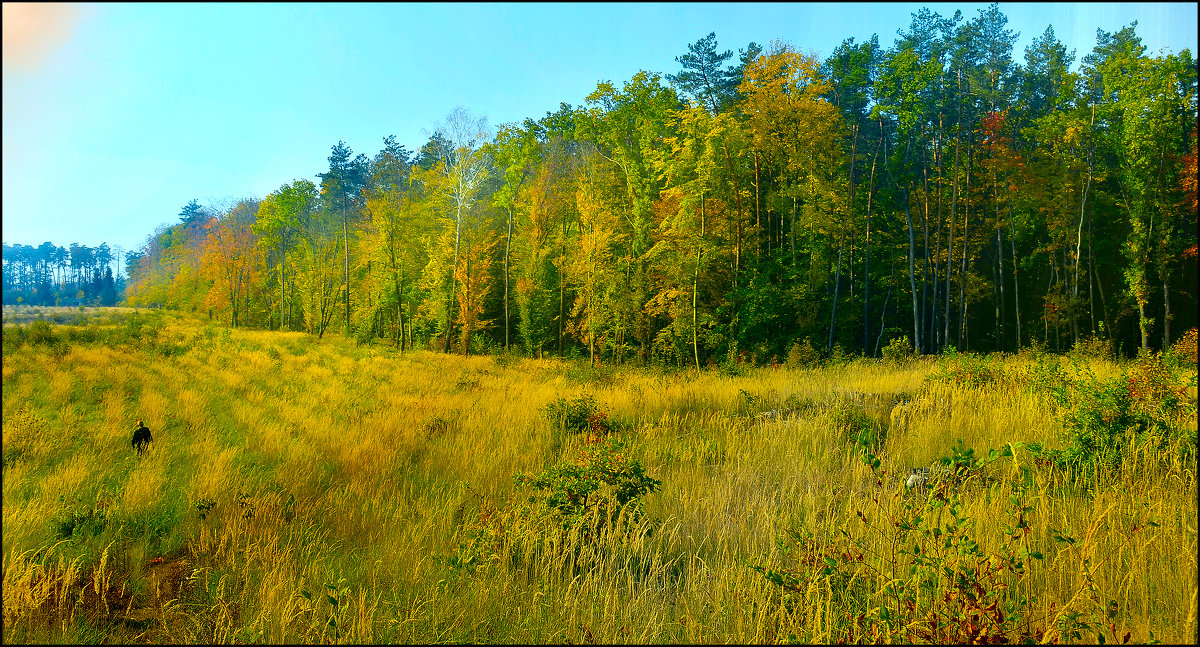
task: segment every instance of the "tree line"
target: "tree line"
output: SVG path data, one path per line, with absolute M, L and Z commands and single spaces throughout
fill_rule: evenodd
M 96 247 L 72 243 L 69 247 L 57 246 L 48 241 L 36 247 L 23 244 L 3 244 L 3 305 L 74 306 L 78 305 L 115 306 L 122 298 L 125 282 L 120 272 L 121 250 L 102 243 Z
M 1196 63 L 1190 52 L 1148 54 L 1132 24 L 1112 34 L 1098 29 L 1096 45 L 1078 65 L 1049 26 L 1015 62 L 1008 21 L 995 3 L 971 19 L 920 9 L 890 47 L 847 39 L 824 61 L 785 42 L 721 51 L 712 32 L 687 47 L 674 74 L 640 72 L 621 84 L 602 81 L 583 103 L 490 130 L 483 120 L 457 108 L 419 149 L 411 152 L 389 135 L 371 159 L 340 142 L 332 147 L 327 170 L 223 209 L 187 208 L 180 222 L 155 231 L 129 262 L 128 303 L 207 311 L 231 324 L 387 339 L 402 350 L 417 346 L 464 353 L 510 348 L 528 354 L 580 355 L 604 362 L 655 361 L 698 366 L 739 358 L 768 362 L 799 346 L 820 354 L 879 354 L 882 345 L 903 337 L 917 351 L 1013 351 L 1036 343 L 1060 351 L 1090 337 L 1113 342 L 1127 352 L 1165 347 L 1196 323 Z

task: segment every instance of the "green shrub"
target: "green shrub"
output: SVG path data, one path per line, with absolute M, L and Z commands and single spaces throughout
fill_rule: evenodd
M 876 451 L 882 444 L 886 435 L 886 431 L 880 422 L 868 415 L 862 406 L 851 402 L 842 401 L 835 404 L 830 415 L 832 423 L 839 433 L 857 445 L 871 451 Z
M 619 439 L 611 438 L 606 441 L 589 444 L 582 450 L 574 461 L 560 463 L 546 468 L 536 475 L 522 472 L 513 477 L 518 488 L 529 488 L 533 491 L 528 500 L 555 519 L 564 528 L 569 528 L 590 517 L 602 524 L 610 522 L 626 507 L 626 517 L 634 520 L 640 512 L 640 497 L 659 489 L 661 482 L 647 475 L 640 462 L 623 454 L 623 444 Z
M 854 359 L 853 353 L 849 352 L 839 343 L 835 343 L 831 351 L 828 361 L 831 366 L 841 366 L 846 364 Z
M 1110 339 L 1104 339 L 1091 335 L 1079 339 L 1068 353 L 1069 357 L 1081 362 L 1094 359 L 1112 361 L 1116 359 L 1114 342 Z
M 617 374 L 617 367 L 612 365 L 595 364 L 585 359 L 575 359 L 566 367 L 565 376 L 568 380 L 579 384 L 590 385 L 603 385 L 610 386 L 614 384 Z
M 883 359 L 889 363 L 897 365 L 902 365 L 913 359 L 915 356 L 913 345 L 908 336 L 905 335 L 900 337 L 891 339 L 881 352 Z
M 127 340 L 133 342 L 156 342 L 164 327 L 163 317 L 160 312 L 145 315 L 135 312 L 126 319 L 125 331 Z
M 1178 339 L 1168 350 L 1163 353 L 1164 361 L 1174 367 L 1195 369 L 1197 365 L 1197 337 L 1198 333 L 1197 328 L 1193 327 Z
M 82 539 L 87 537 L 99 535 L 104 529 L 107 521 L 105 511 L 94 509 L 83 511 L 65 511 L 51 519 L 52 533 L 56 540 L 75 539 Z
M 41 320 L 29 323 L 26 332 L 26 337 L 30 344 L 38 344 L 49 345 L 55 342 L 55 336 L 48 322 Z
M 491 356 L 495 365 L 500 368 L 511 368 L 517 365 L 522 361 L 522 357 L 517 353 L 513 351 L 501 350 Z
M 594 397 L 586 394 L 570 401 L 564 398 L 559 398 L 549 403 L 542 408 L 543 415 L 563 432 L 579 433 L 586 432 L 598 435 L 607 434 L 617 430 L 619 425 L 608 418 L 605 412 L 599 411 Z
M 906 497 L 902 489 L 890 495 L 879 488 L 869 495 L 869 503 L 855 510 L 855 517 L 835 531 L 817 537 L 810 529 L 792 530 L 779 543 L 783 566 L 750 566 L 785 592 L 779 599 L 783 607 L 828 605 L 843 612 L 829 618 L 833 625 L 825 628 L 829 642 L 985 643 L 1039 641 L 1050 631 L 1027 615 L 1029 600 L 1012 588 L 1044 557 L 1031 543 L 1028 519 L 1034 508 L 1017 496 L 1011 497 L 1005 534 L 997 550 L 983 550 L 977 535 L 975 519 L 968 516 L 953 481 L 945 480 L 933 486 L 927 497 Z M 960 447 L 942 462 L 974 470 L 1012 451 L 992 451 L 983 459 Z M 884 480 L 877 458 L 866 452 L 863 458 L 875 475 L 877 488 Z M 880 542 L 894 550 L 875 550 Z
M 642 497 L 659 489 L 662 482 L 649 476 L 640 462 L 625 455 L 621 441 L 610 439 L 606 442 L 589 443 L 571 460 L 548 466 L 536 474 L 519 472 L 513 476 L 516 491 L 506 502 L 498 506 L 468 489 L 478 501 L 478 512 L 464 524 L 460 540 L 453 554 L 434 557 L 436 562 L 446 567 L 452 577 L 474 572 L 485 564 L 530 565 L 537 560 L 572 554 L 578 558 L 585 545 L 594 545 L 603 537 L 620 542 L 634 530 L 642 517 Z M 465 518 L 463 505 L 455 512 L 456 519 Z
M 986 356 L 974 353 L 960 353 L 951 348 L 938 358 L 938 368 L 925 379 L 929 381 L 978 388 L 1001 382 L 1004 376 L 1004 372 L 995 356 Z
M 1045 451 L 1046 458 L 1075 471 L 1085 468 L 1115 469 L 1120 466 L 1131 445 L 1151 448 L 1153 455 L 1165 456 L 1164 450 L 1173 445 L 1178 446 L 1178 458 L 1186 463 L 1196 460 L 1196 428 L 1183 422 L 1184 415 L 1196 406 L 1187 396 L 1188 378 L 1162 361 L 1161 356 L 1143 352 L 1134 363 L 1117 377 L 1106 380 L 1099 379 L 1085 366 L 1074 364 L 1074 372 L 1049 385 L 1050 394 L 1057 405 L 1058 418 L 1062 421 L 1065 439 L 1064 448 Z
M 820 361 L 820 356 L 814 349 L 810 340 L 806 338 L 802 343 L 800 339 L 793 342 L 789 350 L 786 360 L 787 367 L 791 369 L 805 368 L 819 365 Z

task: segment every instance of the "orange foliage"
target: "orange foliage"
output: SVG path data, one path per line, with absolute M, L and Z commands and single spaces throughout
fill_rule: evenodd
M 1181 181 L 1184 197 L 1183 202 L 1184 207 L 1190 209 L 1194 215 L 1200 208 L 1200 202 L 1198 202 L 1197 183 L 1197 132 L 1194 126 L 1191 138 L 1192 145 L 1191 150 L 1183 159 L 1182 176 Z M 1198 243 L 1194 243 L 1183 251 L 1184 258 L 1197 258 L 1198 252 Z
M 260 267 L 260 252 L 256 237 L 248 226 L 239 225 L 229 217 L 211 220 L 207 225 L 208 235 L 204 238 L 200 252 L 200 274 L 212 283 L 204 298 L 204 305 L 212 310 L 230 315 L 230 323 L 235 326 L 239 323 L 239 305 L 245 303 L 251 285 L 257 283 Z

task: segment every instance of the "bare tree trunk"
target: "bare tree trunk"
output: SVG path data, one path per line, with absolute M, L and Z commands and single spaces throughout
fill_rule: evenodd
M 343 194 L 343 236 L 345 252 L 345 333 L 348 337 L 351 333 L 350 324 L 350 277 L 349 273 L 350 257 L 350 249 L 348 239 L 348 216 L 346 208 L 346 200 Z
M 698 321 L 697 310 L 698 280 L 702 256 L 702 249 L 698 244 L 696 252 L 696 264 L 693 278 L 692 301 L 692 341 L 694 358 L 696 369 L 699 370 L 700 366 L 698 355 Z M 705 197 L 703 192 L 701 192 L 701 239 L 705 235 L 706 231 Z
M 1149 326 L 1146 315 L 1144 300 L 1139 299 L 1138 302 L 1140 341 L 1140 348 L 1144 350 L 1148 349 L 1149 330 Z
M 864 253 L 864 289 L 863 304 L 864 354 L 869 354 L 869 323 L 870 289 L 870 258 L 871 246 L 870 241 L 871 221 L 874 181 L 876 165 L 883 141 L 884 132 L 881 117 L 880 124 L 880 142 L 872 159 L 872 163 L 866 209 L 866 241 Z
M 1161 351 L 1165 351 L 1170 348 L 1170 324 L 1172 316 L 1171 312 L 1170 303 L 1169 276 L 1166 272 L 1163 272 L 1163 279 L 1162 283 L 1164 316 L 1163 317 L 1163 341 Z
M 892 289 L 893 281 L 891 280 L 894 276 L 894 258 L 889 273 L 889 281 L 888 290 L 885 297 L 885 301 L 881 310 L 881 314 L 879 330 L 876 341 L 874 352 L 872 356 L 878 356 L 882 337 L 885 328 L 887 307 Z
M 1020 350 L 1022 341 L 1020 305 L 1019 294 L 1019 279 L 1017 257 L 1015 247 L 1015 237 L 1010 233 L 1010 243 L 1013 265 L 1014 299 L 1015 318 L 1016 344 L 1013 350 Z
M 760 194 L 759 158 L 757 149 L 754 150 L 755 190 L 756 235 L 756 253 L 760 258 L 762 254 L 762 240 L 761 217 Z
M 831 355 L 836 318 L 836 313 L 840 292 L 840 275 L 846 235 L 845 230 L 845 218 L 842 222 L 842 235 L 839 244 L 837 267 L 835 274 L 835 284 L 827 349 L 827 355 Z M 848 201 L 848 209 L 851 220 L 854 209 L 855 185 L 855 168 L 857 145 L 858 127 L 854 124 L 849 174 Z
M 1049 333 L 1049 318 L 1045 316 L 1042 317 L 1044 328 L 1044 342 L 1047 348 L 1050 348 L 1049 340 L 1050 342 Z M 1053 278 L 1049 278 L 1046 290 L 1046 295 L 1048 298 L 1053 282 Z M 1053 260 L 1051 257 L 1050 261 L 1051 268 L 1051 276 L 1053 273 Z
M 993 190 L 995 206 L 996 224 L 996 236 L 997 254 L 994 266 L 997 280 L 996 287 L 998 298 L 996 305 L 996 319 L 997 323 L 996 340 L 996 350 L 1003 350 L 1007 331 L 1006 321 L 1005 282 L 1003 267 L 1002 225 L 1000 219 L 1000 212 L 998 182 L 997 176 L 993 173 Z
M 1092 271 L 1095 278 L 1095 284 L 1100 296 L 1102 309 L 1102 322 L 1105 326 L 1105 338 L 1112 338 L 1113 332 L 1105 295 L 1103 288 L 1103 284 L 1099 276 L 1095 263 L 1092 263 Z
M 1092 179 L 1091 162 L 1089 158 L 1089 171 L 1086 184 L 1081 200 L 1079 223 L 1077 229 L 1077 241 L 1075 253 L 1075 261 L 1074 276 L 1072 292 L 1072 326 L 1076 343 L 1079 341 L 1079 333 L 1077 315 L 1074 311 L 1074 302 L 1078 298 L 1079 290 L 1079 284 L 1080 264 L 1082 248 L 1082 234 L 1086 202 Z
M 462 206 L 460 201 L 456 214 L 455 244 L 452 264 L 450 270 L 450 276 L 447 300 L 447 322 L 442 353 L 449 353 L 451 335 L 452 337 L 455 315 L 455 307 L 457 280 L 454 275 L 456 274 L 460 248 L 462 217 Z
M 285 317 L 284 306 L 286 298 L 285 288 L 286 284 L 286 274 L 285 270 L 286 266 L 286 245 L 281 246 L 280 279 L 281 296 L 280 307 L 280 330 L 285 330 Z
M 922 331 L 923 347 L 921 352 L 930 352 L 931 350 L 929 338 L 926 329 L 929 323 L 931 309 L 929 299 L 930 246 L 929 235 L 929 207 L 930 203 L 928 181 L 928 169 L 923 155 L 923 168 L 924 208 L 922 214 L 922 223 L 924 240 L 923 245 L 923 264 L 921 297 Z
M 504 302 L 505 324 L 505 333 L 504 346 L 506 353 L 509 349 L 510 311 L 510 254 L 513 225 L 513 210 L 510 203 L 508 210 L 508 223 L 504 259 Z
M 922 352 L 921 333 L 921 323 L 918 293 L 915 287 L 915 265 L 914 261 L 915 249 L 915 243 L 909 204 L 909 194 L 908 190 L 902 190 L 902 194 L 909 242 L 909 251 L 908 258 L 910 287 L 912 298 L 913 329 L 914 337 L 913 341 L 914 349 L 918 354 Z
M 398 333 L 398 343 L 402 354 L 407 350 L 406 345 L 406 341 L 404 332 L 405 328 L 405 323 L 403 303 L 403 283 L 398 273 L 394 277 L 397 300 L 397 304 L 398 324 L 399 328 Z
M 967 323 L 965 289 L 968 277 L 967 269 L 969 246 L 970 179 L 971 175 L 971 150 L 968 151 L 966 175 L 964 191 L 968 197 L 964 204 L 963 253 L 960 277 L 960 293 L 959 297 L 960 305 L 959 336 L 958 336 L 960 350 L 966 350 L 969 344 L 968 339 L 968 328 Z
M 563 320 L 565 315 L 564 304 L 564 288 L 563 273 L 565 266 L 565 244 L 567 233 L 567 229 L 565 216 L 562 216 L 563 230 L 562 238 L 560 242 L 560 259 L 564 259 L 560 265 L 558 275 L 559 309 L 558 308 L 556 349 L 558 357 L 562 358 L 563 348 Z
M 945 341 L 938 338 L 938 334 L 941 330 L 937 324 L 938 306 L 940 287 L 939 273 L 942 269 L 940 261 L 943 227 L 944 177 L 941 143 L 943 135 L 943 118 L 939 113 L 939 133 L 935 161 L 938 170 L 937 205 L 937 228 L 935 234 L 935 248 L 932 256 L 933 270 L 933 285 L 931 306 L 929 320 L 928 342 L 935 353 L 944 346 Z
M 840 276 L 845 238 L 844 231 L 839 244 L 837 265 L 836 266 L 834 292 L 833 297 L 826 356 L 831 356 L 835 326 L 837 306 L 840 294 Z
M 1094 262 L 1094 257 L 1092 249 L 1092 220 L 1089 218 L 1088 225 L 1089 268 L 1088 273 L 1088 309 L 1090 321 L 1090 334 L 1095 336 L 1097 332 L 1097 328 L 1095 312 L 1095 302 L 1094 293 L 1095 275 L 1093 270 Z
M 739 285 L 742 248 L 742 227 L 744 220 L 740 188 L 740 184 L 737 179 L 738 175 L 732 167 L 732 161 L 727 146 L 722 145 L 728 171 L 733 180 L 735 201 L 737 213 L 735 255 L 733 283 L 733 288 L 736 295 Z M 733 318 L 736 322 L 738 317 L 737 310 L 736 296 L 735 297 Z
M 698 336 L 697 327 L 698 323 L 697 308 L 698 279 L 701 255 L 699 250 L 697 250 L 696 257 L 696 266 L 693 277 L 692 302 L 692 342 L 695 366 L 698 371 L 700 366 L 698 355 Z
M 952 184 L 952 193 L 949 235 L 947 241 L 947 255 L 944 315 L 943 328 L 943 345 L 949 344 L 951 320 L 950 316 L 951 298 L 951 283 L 953 251 L 953 246 L 957 213 L 960 152 L 961 146 L 961 119 L 960 121 L 955 146 L 955 157 Z

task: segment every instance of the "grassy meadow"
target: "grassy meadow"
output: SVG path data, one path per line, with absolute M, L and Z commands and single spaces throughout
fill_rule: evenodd
M 1196 642 L 1197 635 L 1196 356 L 1114 361 L 1101 352 L 856 360 L 807 366 L 725 366 L 703 371 L 597 366 L 568 361 L 408 352 L 327 336 L 233 329 L 167 312 L 73 310 L 54 324 L 5 311 L 3 367 L 3 642 L 272 643 L 517 642 L 521 643 L 1038 642 Z M 139 458 L 129 444 L 138 417 L 154 432 L 151 450 Z M 928 481 L 907 488 L 911 468 L 932 466 Z

